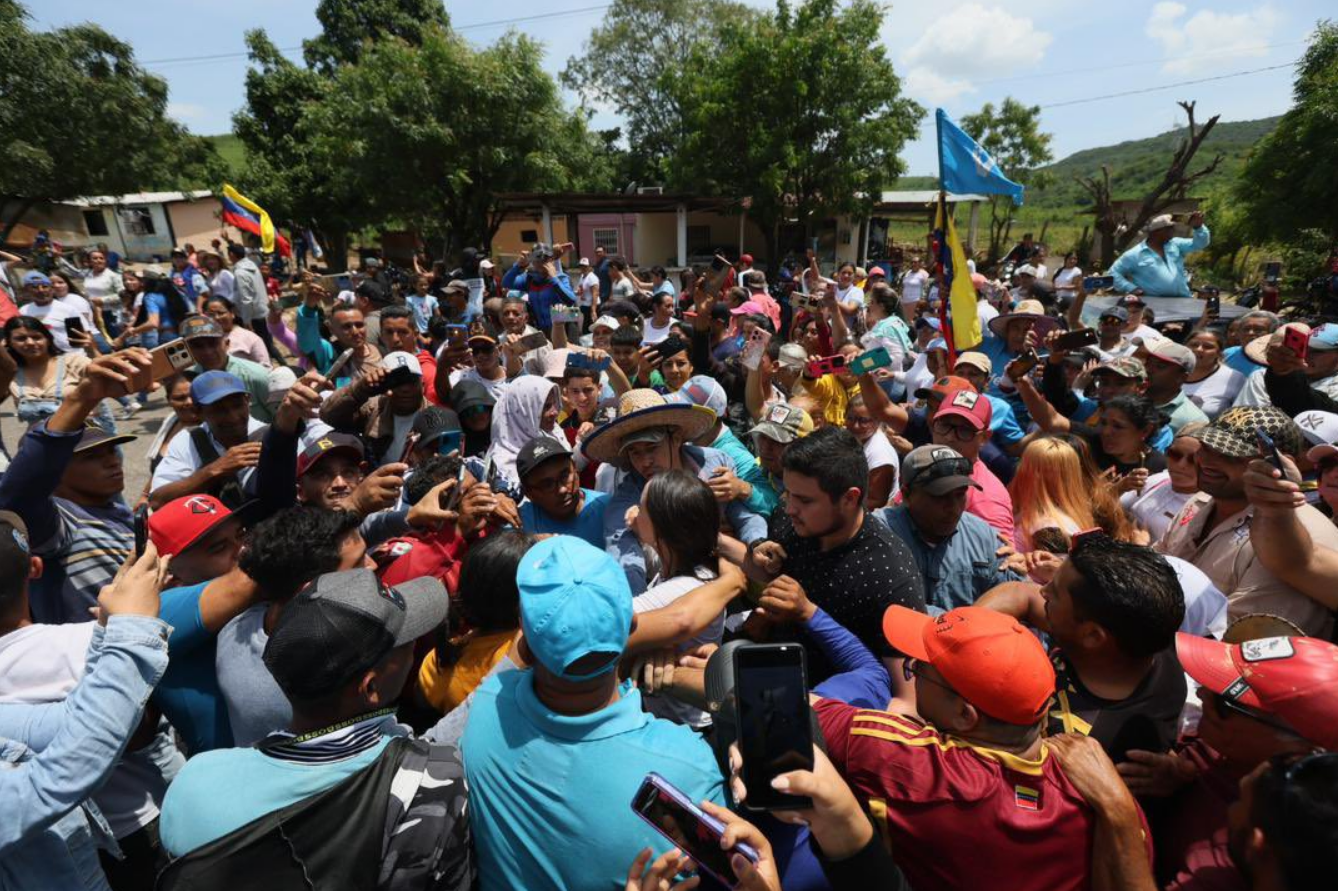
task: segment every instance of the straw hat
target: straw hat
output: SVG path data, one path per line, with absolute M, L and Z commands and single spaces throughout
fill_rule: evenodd
M 716 414 L 710 409 L 692 404 L 668 403 L 663 396 L 651 389 L 632 389 L 623 394 L 619 400 L 617 417 L 590 433 L 581 447 L 589 460 L 609 463 L 621 454 L 623 442 L 632 434 L 654 428 L 670 428 L 677 436 L 680 442 L 689 442 L 698 438 L 716 422 Z
M 1014 311 L 1006 314 L 1002 314 L 989 321 L 989 329 L 998 337 L 1004 337 L 1006 327 L 1010 321 L 1021 318 L 1034 320 L 1034 328 L 1038 338 L 1044 338 L 1046 334 L 1059 326 L 1058 320 L 1045 314 L 1044 306 L 1039 300 L 1029 299 L 1020 301 Z
M 1300 322 L 1293 322 L 1280 326 L 1273 334 L 1263 335 L 1254 339 L 1244 346 L 1242 351 L 1248 359 L 1261 366 L 1267 365 L 1267 350 L 1270 345 L 1281 345 L 1287 329 L 1296 329 L 1309 336 L 1311 330 L 1309 326 Z

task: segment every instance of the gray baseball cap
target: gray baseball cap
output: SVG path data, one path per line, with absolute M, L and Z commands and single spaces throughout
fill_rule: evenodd
M 914 449 L 905 456 L 901 468 L 902 485 L 905 491 L 919 490 L 935 496 L 942 495 L 968 486 L 982 488 L 971 479 L 972 463 L 953 449 L 938 445 L 925 445 Z
M 392 649 L 412 642 L 436 629 L 447 618 L 449 598 L 440 580 L 425 576 L 391 587 L 383 583 L 367 568 L 324 574 L 305 587 L 283 611 L 263 653 L 263 661 L 287 697 L 299 699 L 317 698 L 333 693 L 378 663 Z

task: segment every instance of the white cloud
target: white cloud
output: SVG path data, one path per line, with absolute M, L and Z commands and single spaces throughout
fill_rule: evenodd
M 929 105 L 942 105 L 976 90 L 973 78 L 1005 75 L 1037 65 L 1053 40 L 1051 33 L 1038 29 L 1031 18 L 1007 10 L 999 5 L 986 6 L 971 2 L 940 15 L 903 54 L 906 95 Z
M 1255 58 L 1267 55 L 1268 50 L 1264 48 L 1270 41 L 1280 18 L 1274 7 L 1265 4 L 1251 11 L 1229 14 L 1202 9 L 1186 19 L 1187 7 L 1183 4 L 1165 0 L 1154 6 L 1145 27 L 1146 35 L 1160 45 L 1166 58 L 1161 71 L 1170 74 L 1183 74 L 1215 68 L 1238 62 L 1241 58 Z
M 166 113 L 170 117 L 178 119 L 187 119 L 203 117 L 207 112 L 205 108 L 197 104 L 180 102 L 169 102 L 166 109 Z
M 920 66 L 909 69 L 905 76 L 902 91 L 908 96 L 926 105 L 944 105 L 965 93 L 974 91 L 972 84 L 968 80 L 947 78 L 926 67 Z
M 906 52 L 904 60 L 911 68 L 925 67 L 945 78 L 956 76 L 968 78 L 987 74 L 995 76 L 1034 66 L 1040 61 L 1053 39 L 1051 34 L 1038 29 L 1030 18 L 1009 12 L 999 6 L 986 7 L 976 3 L 970 3 L 943 15 L 935 27 L 926 31 Z

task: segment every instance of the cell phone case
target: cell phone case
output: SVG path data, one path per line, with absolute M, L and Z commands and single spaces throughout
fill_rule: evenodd
M 637 807 L 646 785 L 650 785 L 662 792 L 694 816 L 714 834 L 717 845 L 726 828 L 725 824 L 703 811 L 684 794 L 657 773 L 651 771 L 639 787 L 631 803 L 632 809 L 646 824 L 677 847 L 704 871 L 727 887 L 734 888 L 739 882 L 732 876 L 720 875 L 694 856 L 682 843 L 682 839 L 676 839 L 655 823 Z M 750 845 L 740 843 L 733 849 L 756 864 L 760 859 L 756 850 Z
M 771 333 L 761 329 L 756 329 L 746 344 L 741 356 L 741 363 L 750 370 L 755 370 L 759 368 L 762 355 L 765 351 L 771 338 Z
M 140 392 L 148 388 L 151 383 L 161 380 L 195 363 L 185 342 L 180 339 L 159 346 L 150 352 L 152 363 L 147 371 L 141 372 L 133 377 L 127 392 Z

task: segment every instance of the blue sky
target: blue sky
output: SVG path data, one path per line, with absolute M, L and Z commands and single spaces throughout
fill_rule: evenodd
M 1224 120 L 1246 120 L 1283 113 L 1289 105 L 1293 61 L 1302 54 L 1307 36 L 1328 5 L 1320 0 L 1170 0 L 1097 3 L 1081 0 L 909 0 L 891 5 L 881 34 L 908 94 L 929 108 L 918 140 L 905 152 L 910 174 L 934 173 L 932 107 L 941 106 L 956 117 L 1010 95 L 1043 107 L 1042 128 L 1053 134 L 1057 159 L 1080 149 L 1158 134 L 1183 121 L 1175 100 L 1197 99 L 1200 120 L 1218 112 Z M 201 58 L 244 52 L 243 33 L 262 26 L 279 47 L 295 47 L 318 31 L 314 0 L 133 0 L 96 4 L 83 0 L 27 0 L 37 29 L 91 20 L 132 44 L 139 59 L 169 81 L 171 113 L 195 133 L 211 134 L 229 131 L 231 114 L 243 104 L 244 57 Z M 546 45 L 545 67 L 556 74 L 598 23 L 600 0 L 564 0 L 558 5 L 538 6 L 512 0 L 468 0 L 446 4 L 455 27 L 471 40 L 486 45 L 514 26 Z M 1203 82 L 1097 101 L 1082 101 L 1117 93 L 1148 90 L 1189 81 Z M 612 126 L 617 118 L 600 112 L 596 126 Z

